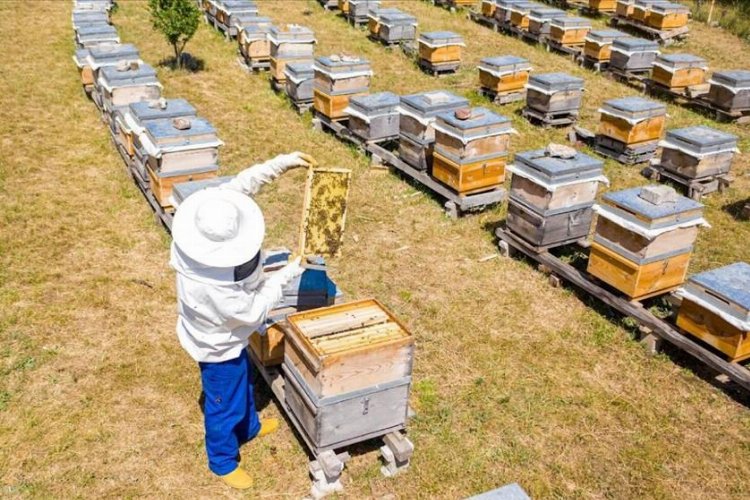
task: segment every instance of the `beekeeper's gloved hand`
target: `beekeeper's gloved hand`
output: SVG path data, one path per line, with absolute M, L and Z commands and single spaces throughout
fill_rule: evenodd
M 238 191 L 250 196 L 257 194 L 263 185 L 269 183 L 277 178 L 283 173 L 291 168 L 304 167 L 313 167 L 318 164 L 313 157 L 305 153 L 297 152 L 288 154 L 280 155 L 264 163 L 250 167 L 242 171 L 238 175 L 228 182 L 221 185 L 220 188 Z
M 301 265 L 301 257 L 298 257 L 282 268 L 274 273 L 268 278 L 267 282 L 272 283 L 281 287 L 282 287 L 299 276 L 304 272 L 304 268 Z

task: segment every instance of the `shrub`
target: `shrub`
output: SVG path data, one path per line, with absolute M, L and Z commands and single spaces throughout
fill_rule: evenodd
M 196 32 L 200 22 L 200 13 L 194 0 L 148 0 L 153 27 L 164 35 L 168 42 L 173 48 L 175 56 L 175 61 L 178 67 L 183 67 L 183 60 L 182 55 L 186 44 Z

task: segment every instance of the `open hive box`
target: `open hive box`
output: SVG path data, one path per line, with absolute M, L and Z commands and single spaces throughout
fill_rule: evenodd
M 294 314 L 287 317 L 283 371 L 286 375 L 285 396 L 291 411 L 300 422 L 310 440 L 318 448 L 335 447 L 351 442 L 355 442 L 403 428 L 407 418 L 409 389 L 411 378 L 414 343 L 413 336 L 392 313 L 373 298 Z

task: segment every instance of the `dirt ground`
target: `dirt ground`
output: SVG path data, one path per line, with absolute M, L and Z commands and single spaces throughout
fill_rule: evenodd
M 221 172 L 229 174 L 280 153 L 296 150 L 312 153 L 323 165 L 355 169 L 342 256 L 330 261 L 333 276 L 348 298 L 378 297 L 409 325 L 418 340 L 411 403 L 417 413 L 408 431 L 417 448 L 410 471 L 394 480 L 381 477 L 375 446 L 358 448 L 345 473 L 346 498 L 459 498 L 517 481 L 535 498 L 748 498 L 750 488 L 750 417 L 743 394 L 720 386 L 690 360 L 672 351 L 650 358 L 614 314 L 568 288 L 551 288 L 544 276 L 523 259 L 481 259 L 496 252 L 490 229 L 505 217 L 502 207 L 454 222 L 445 216 L 438 200 L 390 173 L 368 170 L 365 157 L 331 137 L 312 130 L 308 116 L 301 117 L 269 88 L 267 75 L 248 75 L 237 65 L 235 45 L 203 25 L 186 49 L 205 66 L 194 74 L 158 66 L 172 52 L 150 27 L 145 1 L 122 0 L 114 21 L 124 42 L 135 42 L 145 60 L 157 67 L 166 97 L 184 97 L 215 125 L 226 145 L 221 152 Z M 168 266 L 169 240 L 125 171 L 93 104 L 84 97 L 74 63 L 69 1 L 0 2 L 0 38 L 6 46 L 0 68 L 0 442 L 0 495 L 7 497 L 302 497 L 308 492 L 307 455 L 289 426 L 242 449 L 243 466 L 253 473 L 257 484 L 244 496 L 222 486 L 207 470 L 204 452 L 198 369 L 175 339 L 174 275 Z M 345 52 L 366 56 L 374 68 L 373 89 L 405 93 L 446 87 L 512 118 L 520 134 L 512 140 L 513 152 L 565 141 L 564 131 L 544 131 L 528 124 L 517 113 L 521 105 L 491 107 L 477 94 L 476 64 L 481 57 L 511 53 L 530 58 L 537 72 L 566 71 L 587 79 L 582 125 L 595 129 L 602 100 L 638 92 L 577 67 L 566 59 L 471 23 L 465 18 L 417 1 L 383 2 L 416 14 L 422 30 L 450 29 L 466 37 L 465 64 L 458 74 L 438 81 L 423 74 L 399 52 L 382 48 L 311 0 L 259 1 L 261 13 L 279 22 L 298 22 L 316 30 L 318 55 Z M 733 168 L 736 181 L 729 191 L 706 198 L 706 216 L 713 227 L 700 233 L 691 273 L 749 258 L 750 223 L 737 220 L 738 209 L 750 191 L 750 135 L 746 126 L 717 125 L 740 136 L 742 152 Z M 287 174 L 258 197 L 269 227 L 268 246 L 296 244 L 305 174 Z M 750 50 L 731 35 L 693 23 L 691 40 L 678 50 L 704 55 L 714 68 L 750 68 Z M 646 183 L 636 169 L 607 161 L 606 170 L 614 190 Z M 707 117 L 669 105 L 669 127 L 715 123 Z M 259 383 L 261 415 L 280 416 L 268 390 Z M 38 29 L 30 29 L 31 18 L 43 20 Z

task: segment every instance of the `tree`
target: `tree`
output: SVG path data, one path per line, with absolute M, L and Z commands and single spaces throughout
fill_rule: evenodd
M 200 22 L 200 13 L 194 0 L 148 0 L 153 27 L 162 33 L 173 48 L 178 68 L 183 66 L 182 55 L 186 44 L 196 32 Z

